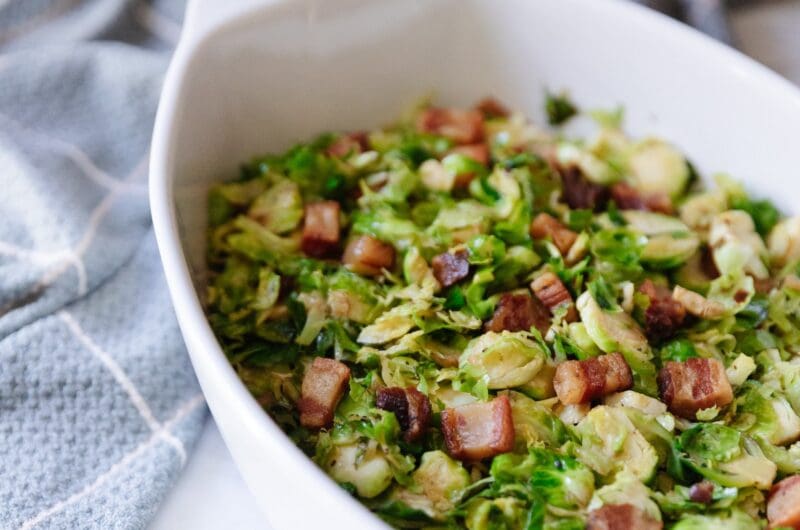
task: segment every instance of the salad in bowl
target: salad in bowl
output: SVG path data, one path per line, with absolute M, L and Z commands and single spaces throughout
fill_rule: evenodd
M 243 165 L 238 179 L 215 186 L 209 194 L 208 318 L 230 362 L 256 400 L 298 446 L 345 489 L 394 527 L 592 529 L 800 528 L 800 217 L 784 218 L 768 200 L 753 198 L 731 178 L 719 174 L 709 189 L 679 149 L 661 137 L 628 138 L 622 130 L 623 111 L 581 111 L 564 94 L 547 97 L 548 126 L 539 126 L 490 98 L 467 110 L 420 105 L 389 126 L 371 131 L 325 134 L 280 154 L 261 156 Z M 596 130 L 585 138 L 572 138 L 561 125 L 573 119 L 592 119 Z

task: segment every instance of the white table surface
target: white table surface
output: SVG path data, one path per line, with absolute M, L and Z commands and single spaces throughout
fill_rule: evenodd
M 254 530 L 270 528 L 238 472 L 213 420 L 210 417 L 178 483 L 165 500 L 152 525 L 152 530 L 190 529 L 195 530 L 240 529 Z M 731 22 L 742 50 L 756 58 L 796 83 L 800 84 L 800 0 L 772 3 L 765 6 L 740 8 L 733 14 Z
M 229 529 L 253 530 L 270 528 L 256 505 L 254 497 L 247 488 L 235 466 L 213 419 L 209 417 L 199 440 L 177 484 L 164 501 L 152 525 L 152 530 L 176 530 L 180 529 L 205 530 Z

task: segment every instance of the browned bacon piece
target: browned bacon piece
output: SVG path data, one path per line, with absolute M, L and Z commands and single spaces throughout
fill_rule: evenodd
M 509 115 L 509 111 L 504 105 L 494 98 L 489 97 L 480 101 L 476 106 L 476 110 L 480 111 L 486 119 L 499 118 L 507 117 Z
M 715 406 L 721 408 L 731 403 L 733 396 L 732 388 L 727 378 L 723 364 L 718 359 L 692 358 L 682 362 L 669 361 L 665 363 L 658 375 L 658 384 L 662 401 L 666 404 L 672 413 L 683 418 L 695 419 L 697 411 Z
M 778 280 L 773 278 L 768 278 L 762 279 L 754 278 L 754 286 L 757 293 L 762 294 L 769 294 L 778 284 Z
M 321 201 L 305 205 L 305 218 L 301 245 L 302 249 L 307 255 L 318 258 L 328 257 L 338 249 L 340 236 L 340 225 L 339 220 L 340 206 L 337 201 Z
M 353 153 L 360 153 L 369 149 L 368 135 L 363 132 L 356 132 L 341 136 L 332 142 L 325 151 L 329 156 L 340 158 Z
M 455 251 L 448 251 L 436 256 L 432 260 L 432 267 L 434 276 L 443 287 L 448 287 L 467 277 L 469 273 L 468 251 L 462 248 Z
M 701 251 L 701 268 L 705 275 L 710 279 L 715 279 L 719 277 L 720 273 L 713 258 L 713 253 L 710 247 L 704 246 Z
M 800 475 L 792 475 L 773 485 L 770 492 L 767 504 L 767 518 L 771 528 L 792 528 L 796 530 L 800 530 Z
M 534 325 L 542 334 L 546 333 L 550 326 L 551 317 L 546 307 L 538 300 L 527 294 L 520 294 L 504 293 L 496 305 L 492 318 L 484 324 L 484 330 L 498 332 L 505 331 L 528 331 Z
M 586 530 L 661 530 L 663 527 L 663 523 L 655 519 L 637 507 L 630 504 L 608 504 L 589 512 Z
M 501 395 L 489 402 L 479 402 L 446 409 L 441 414 L 441 420 L 442 430 L 447 451 L 453 458 L 464 461 L 475 461 L 495 456 L 512 450 L 514 445 L 514 430 L 511 407 L 507 396 Z
M 417 129 L 421 132 L 447 137 L 458 144 L 472 144 L 480 142 L 483 138 L 483 115 L 478 110 L 467 110 L 436 108 L 428 108 L 419 115 L 417 122 Z
M 689 499 L 694 502 L 705 504 L 710 504 L 713 499 L 713 494 L 715 487 L 713 483 L 706 480 L 693 484 L 689 490 Z
M 352 240 L 347 246 L 343 255 L 342 262 L 352 271 L 362 275 L 375 276 L 380 275 L 383 269 L 391 269 L 394 263 L 395 255 L 395 251 L 393 246 L 369 236 L 364 235 Z
M 533 239 L 550 239 L 563 256 L 567 253 L 574 243 L 578 236 L 578 234 L 564 226 L 563 224 L 552 216 L 546 213 L 539 213 L 533 220 L 530 227 L 530 234 Z
M 610 193 L 607 187 L 597 184 L 591 182 L 584 177 L 579 169 L 575 166 L 569 166 L 565 167 L 559 167 L 559 172 L 561 176 L 563 188 L 563 198 L 572 209 L 589 209 L 597 211 L 604 209 L 609 198 Z
M 650 302 L 645 312 L 645 332 L 648 338 L 653 341 L 661 341 L 671 337 L 683 323 L 686 315 L 686 308 L 672 297 L 672 291 L 647 279 L 639 286 L 639 291 L 647 296 Z
M 611 197 L 615 202 L 619 209 L 626 210 L 643 210 L 668 214 L 674 214 L 674 208 L 671 200 L 668 195 L 661 193 L 643 193 L 631 186 L 625 183 L 616 183 L 610 189 Z
M 350 375 L 350 370 L 344 363 L 328 358 L 316 357 L 305 373 L 301 387 L 301 397 L 296 404 L 300 413 L 300 422 L 303 426 L 314 429 L 324 428 L 331 425 L 336 407 L 346 390 Z
M 566 405 L 590 402 L 615 392 L 631 389 L 633 383 L 631 369 L 620 353 L 613 353 L 580 361 L 572 360 L 566 361 L 557 365 L 553 384 L 559 400 Z
M 420 439 L 426 432 L 431 419 L 432 410 L 429 398 L 412 386 L 405 389 L 398 387 L 390 387 L 378 390 L 376 400 L 377 407 L 394 413 L 403 432 L 403 437 L 406 442 L 411 443 Z
M 566 313 L 565 318 L 567 322 L 573 322 L 577 320 L 577 312 L 571 295 L 559 278 L 553 273 L 548 271 L 538 277 L 532 282 L 530 286 L 535 295 L 552 313 L 562 307 L 566 308 Z
M 475 143 L 477 144 L 461 145 L 451 148 L 450 153 L 461 154 L 484 165 L 488 164 L 490 155 L 488 146 L 484 143 Z

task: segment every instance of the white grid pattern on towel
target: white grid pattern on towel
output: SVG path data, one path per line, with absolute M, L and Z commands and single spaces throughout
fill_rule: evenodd
M 80 153 L 79 158 L 87 162 L 79 166 L 90 179 L 110 190 L 90 214 L 88 225 L 81 238 L 70 248 L 51 251 L 43 251 L 35 249 L 25 249 L 11 243 L 0 241 L 0 253 L 37 263 L 45 263 L 50 266 L 30 291 L 36 293 L 47 287 L 60 278 L 71 266 L 75 267 L 78 278 L 77 290 L 79 298 L 87 293 L 88 286 L 85 266 L 83 262 L 83 256 L 90 247 L 99 226 L 115 200 L 125 193 L 139 193 L 143 187 L 135 181 L 146 171 L 150 152 L 145 154 L 131 172 L 123 180 L 118 180 L 104 173 L 102 178 L 86 172 L 85 167 L 96 167 L 89 157 L 74 145 L 69 148 L 72 153 Z M 63 149 L 63 145 L 56 144 L 56 150 Z M 112 181 L 116 184 L 109 186 L 108 183 Z
M 204 402 L 203 395 L 199 394 L 187 401 L 177 409 L 173 417 L 163 424 L 161 428 L 132 450 L 125 455 L 97 478 L 80 491 L 63 500 L 57 502 L 26 521 L 20 526 L 18 530 L 29 530 L 46 521 L 50 517 L 58 513 L 70 505 L 98 490 L 110 478 L 115 474 L 123 470 L 145 452 L 159 441 L 164 439 L 164 434 L 171 434 L 170 430 Z
M 187 455 L 184 445 L 180 440 L 164 429 L 162 424 L 156 419 L 147 403 L 133 383 L 113 357 L 103 350 L 88 336 L 75 319 L 67 310 L 58 311 L 58 317 L 65 323 L 72 333 L 86 349 L 90 351 L 95 357 L 103 363 L 128 396 L 132 403 L 153 433 L 161 433 L 162 437 L 175 448 L 180 458 L 181 466 L 185 463 Z
M 77 299 L 86 296 L 89 288 L 84 258 L 114 203 L 125 194 L 146 195 L 147 189 L 146 182 L 141 177 L 146 174 L 149 154 L 145 154 L 128 175 L 123 178 L 116 178 L 100 168 L 85 151 L 76 145 L 30 129 L 8 117 L 0 115 L 0 120 L 8 130 L 25 137 L 44 152 L 62 157 L 73 164 L 84 176 L 107 192 L 89 214 L 87 224 L 81 236 L 67 248 L 48 250 L 24 247 L 10 242 L 0 241 L 0 254 L 43 267 L 44 273 L 27 294 L 37 294 L 61 278 L 65 272 L 74 267 L 77 275 Z M 63 309 L 55 314 L 85 349 L 101 362 L 124 392 L 150 430 L 148 437 L 104 470 L 98 470 L 97 476 L 80 490 L 55 502 L 24 521 L 19 528 L 29 530 L 46 523 L 50 518 L 101 489 L 111 478 L 128 468 L 131 464 L 160 442 L 164 442 L 174 449 L 182 468 L 185 463 L 187 452 L 183 442 L 173 431 L 183 420 L 204 403 L 202 394 L 195 395 L 178 406 L 170 418 L 162 422 L 158 420 L 142 394 L 114 357 L 89 336 L 70 312 Z M 134 19 L 150 34 L 170 45 L 176 45 L 180 34 L 180 26 L 158 12 L 153 6 L 142 0 L 134 6 Z M 32 22 L 37 25 L 63 13 L 49 10 Z

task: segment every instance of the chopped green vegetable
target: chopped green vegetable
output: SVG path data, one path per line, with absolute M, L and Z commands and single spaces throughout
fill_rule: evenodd
M 545 108 L 549 125 L 558 125 L 562 124 L 578 113 L 578 109 L 565 93 L 555 94 L 548 92 L 546 96 Z
M 338 484 L 394 528 L 581 530 L 622 503 L 667 529 L 726 528 L 744 530 L 767 527 L 768 492 L 777 480 L 800 473 L 800 217 L 783 219 L 770 201 L 752 197 L 730 177 L 718 176 L 716 189 L 703 191 L 696 172 L 678 149 L 660 138 L 629 138 L 621 129 L 622 109 L 589 112 L 598 130 L 585 140 L 542 128 L 488 100 L 472 111 L 421 106 L 394 124 L 367 133 L 325 134 L 276 155 L 260 156 L 243 165 L 237 179 L 213 187 L 208 194 L 208 280 L 205 300 L 210 324 L 231 365 L 253 397 L 297 445 Z M 550 125 L 561 125 L 580 112 L 565 94 L 548 94 L 545 108 Z

